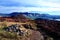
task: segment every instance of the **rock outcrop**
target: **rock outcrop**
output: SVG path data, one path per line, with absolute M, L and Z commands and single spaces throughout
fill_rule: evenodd
M 32 29 L 29 29 L 25 27 L 21 27 L 20 25 L 12 25 L 8 27 L 4 27 L 3 30 L 7 31 L 7 32 L 13 32 L 16 33 L 17 35 L 19 35 L 19 36 L 23 36 L 21 40 L 23 39 L 23 40 L 44 40 L 44 38 L 43 35 L 39 31 L 33 30 Z M 28 26 L 27 26 L 28 27 Z M 23 29 L 22 29 L 23 28 Z M 20 40 L 20 39 L 19 40 Z

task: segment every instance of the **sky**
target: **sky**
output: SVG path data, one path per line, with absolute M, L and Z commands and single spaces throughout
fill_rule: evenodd
M 0 0 L 0 13 L 5 13 L 18 12 L 28 12 L 35 11 L 38 12 L 36 11 L 47 13 L 53 15 L 60 15 L 60 0 Z

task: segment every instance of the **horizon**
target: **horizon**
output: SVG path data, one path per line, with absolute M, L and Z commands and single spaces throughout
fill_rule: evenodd
M 52 14 L 50 14 L 42 12 L 26 12 L 28 13 L 32 13 L 37 14 L 35 13 L 42 14 L 52 15 Z M 27 13 L 25 12 L 12 12 L 10 13 L 0 13 L 1 14 L 6 14 L 17 13 Z M 54 15 L 59 16 L 60 16 L 60 15 L 53 14 Z
M 0 13 L 0 14 L 4 14 L 2 15 L 7 14 L 16 13 L 20 14 L 18 13 L 32 13 L 30 14 L 35 13 L 33 14 L 39 13 L 37 14 L 41 14 L 45 15 L 43 14 L 47 15 L 51 15 L 51 14 L 40 12 L 42 13 L 36 12 L 13 12 L 9 13 Z M 56 16 L 60 16 L 60 15 L 56 15 Z
M 52 15 L 60 15 L 60 0 L 0 0 L 0 13 L 6 13 L 4 14 L 8 13 L 7 14 L 14 12 L 29 12 L 33 11 L 36 12 L 34 11 L 43 13 L 47 14 L 45 13 Z

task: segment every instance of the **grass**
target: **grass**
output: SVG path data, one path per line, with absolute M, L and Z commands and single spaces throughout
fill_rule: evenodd
M 11 24 L 12 25 L 12 24 L 17 24 L 15 22 L 0 22 L 0 40 L 24 40 L 26 37 L 28 37 L 29 34 L 29 32 L 25 34 L 25 36 L 19 36 L 19 35 L 17 35 L 15 32 L 8 32 L 3 30 L 2 28 L 7 27 L 7 25 Z M 26 24 L 26 23 L 18 23 L 18 24 Z M 11 23 L 13 23 L 11 24 Z M 8 24 L 6 25 L 6 24 Z
M 25 38 L 29 38 L 32 32 L 31 33 L 31 29 L 25 29 L 28 30 L 28 31 L 24 33 L 24 36 L 20 36 L 13 32 L 8 32 L 3 30 L 2 28 L 6 27 L 13 24 L 26 24 L 26 23 L 20 23 L 18 22 L 19 23 L 13 22 L 0 22 L 0 40 L 25 40 Z M 33 22 L 29 23 L 27 23 L 27 24 L 30 24 L 33 29 L 36 30 L 37 28 L 35 23 Z M 47 40 L 52 40 L 54 39 L 50 37 L 49 36 Z M 23 30 L 26 28 L 22 27 L 25 28 Z
M 16 39 L 17 37 L 16 33 L 11 32 L 13 33 L 9 32 L 7 32 L 3 30 L 0 30 L 0 40 L 7 39 L 5 40 L 10 39 Z

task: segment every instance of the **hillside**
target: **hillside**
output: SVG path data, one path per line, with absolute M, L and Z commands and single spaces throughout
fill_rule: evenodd
M 60 19 L 60 15 L 52 15 L 41 13 L 43 14 L 38 13 L 34 13 L 22 12 L 15 12 L 8 14 L 4 14 L 0 13 L 0 17 L 13 17 L 17 15 L 23 15 L 25 17 L 33 20 L 37 18 L 41 18 L 51 20 L 53 20 Z M 56 20 L 58 21 L 60 20 Z
M 2 14 L 0 15 L 0 30 L 1 32 L 0 33 L 1 35 L 0 36 L 1 38 L 0 39 L 4 40 L 4 38 L 8 40 L 15 40 L 16 37 L 16 40 L 60 40 L 60 21 L 54 19 L 58 19 L 60 16 L 49 15 L 50 14 L 28 13 L 28 12 L 21 13 L 21 12 L 19 13 L 19 12 L 14 12 L 10 14 Z M 12 35 L 13 33 L 14 35 Z M 7 36 L 8 34 L 9 36 Z M 4 34 L 5 33 L 5 34 Z M 7 33 L 7 34 L 6 34 Z M 9 34 L 10 34 L 10 35 Z M 11 36 L 11 37 L 10 37 Z M 6 38 L 5 37 L 6 37 Z
M 15 15 L 11 14 L 11 16 L 6 17 L 8 16 L 0 16 L 0 22 L 5 22 L 3 21 L 12 22 L 25 22 L 30 20 L 30 19 L 26 17 L 22 14 L 17 14 Z
M 60 40 L 60 21 L 49 20 L 38 18 L 36 19 L 35 20 L 36 25 L 37 23 L 36 27 L 37 25 L 37 30 L 42 32 L 43 33 L 44 33 L 54 38 L 54 40 L 58 40 L 56 39 Z

